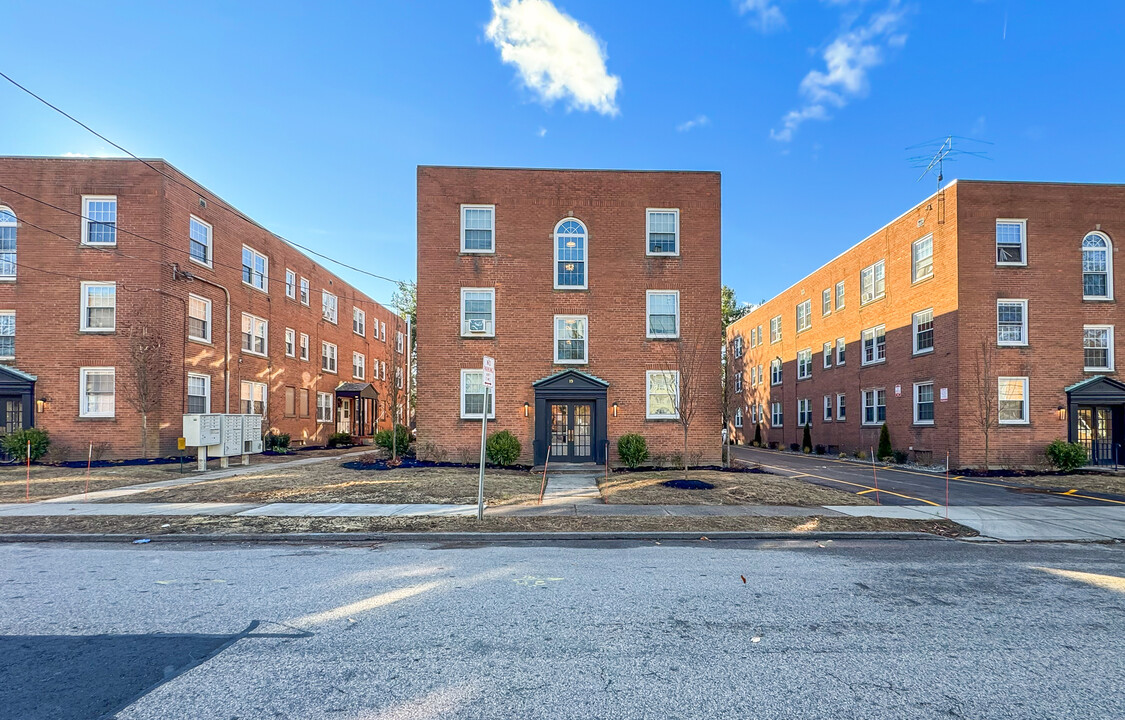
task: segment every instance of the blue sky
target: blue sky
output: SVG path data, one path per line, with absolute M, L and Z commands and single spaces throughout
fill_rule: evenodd
M 720 170 L 723 174 L 723 276 L 743 300 L 765 300 L 934 191 L 932 177 L 919 182 L 906 147 L 951 133 L 986 140 L 990 161 L 967 158 L 947 166 L 946 177 L 1120 183 L 1125 152 L 1121 129 L 1125 100 L 1125 4 L 1109 1 L 1072 2 L 849 0 L 748 0 L 612 2 L 601 0 L 407 0 L 360 3 L 79 3 L 8 0 L 0 68 L 140 156 L 162 156 L 280 234 L 380 274 L 411 280 L 415 272 L 415 166 L 425 164 Z M 3 82 L 0 87 L 0 154 L 109 154 L 113 149 Z M 390 300 L 390 284 L 333 268 L 378 299 Z

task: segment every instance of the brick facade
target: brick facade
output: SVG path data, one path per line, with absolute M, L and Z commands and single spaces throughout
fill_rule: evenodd
M 682 452 L 682 427 L 675 421 L 646 419 L 646 370 L 666 370 L 675 366 L 676 347 L 700 347 L 697 357 L 702 369 L 691 381 L 694 393 L 689 452 L 697 462 L 717 463 L 720 453 L 720 386 L 717 373 L 720 347 L 708 339 L 720 337 L 720 177 L 717 173 L 544 170 L 420 167 L 418 171 L 418 386 L 417 423 L 420 448 L 431 443 L 444 449 L 452 459 L 469 459 L 479 451 L 480 421 L 461 418 L 461 370 L 479 368 L 484 354 L 497 359 L 496 417 L 489 430 L 511 430 L 521 440 L 525 464 L 542 457 L 533 453 L 538 411 L 533 383 L 570 367 L 608 382 L 605 433 L 611 462 L 616 462 L 616 441 L 624 433 L 644 434 L 651 452 L 666 459 Z M 567 218 L 579 219 L 588 233 L 587 289 L 554 289 L 555 225 Z M 495 337 L 461 337 L 461 288 L 495 288 Z M 588 317 L 587 363 L 578 366 L 554 363 L 554 315 L 580 315 Z M 647 339 L 646 290 L 678 290 L 681 340 Z M 464 203 L 494 206 L 494 253 L 464 253 L 461 248 L 461 207 Z M 646 253 L 646 221 L 648 208 L 679 209 L 679 256 L 652 256 Z
M 3 158 L 0 167 L 0 203 L 19 218 L 16 280 L 0 283 L 0 310 L 16 311 L 15 359 L 2 362 L 37 376 L 36 397 L 42 402 L 33 424 L 50 432 L 56 456 L 85 456 L 89 442 L 109 458 L 174 453 L 187 405 L 187 374 L 209 376 L 211 412 L 240 412 L 241 381 L 263 382 L 268 388 L 265 426 L 291 435 L 294 445 L 320 445 L 336 427 L 336 405 L 331 423 L 316 421 L 316 392 L 332 393 L 340 382 L 351 382 L 353 351 L 365 354 L 365 379 L 379 392 L 379 427 L 389 426 L 382 362 L 393 380 L 394 332 L 406 325 L 397 316 L 237 211 L 162 160 L 150 161 L 175 182 L 136 160 Z M 141 415 L 133 405 L 137 374 L 129 351 L 131 335 L 142 331 L 159 335 L 165 346 L 165 362 L 156 365 L 163 386 L 149 420 L 149 447 L 141 448 Z M 80 288 L 83 281 L 116 283 L 116 320 L 113 332 L 93 333 L 80 331 Z M 80 417 L 79 369 L 83 367 L 115 368 L 115 408 L 112 418 Z M 117 197 L 116 246 L 92 247 L 81 244 L 84 195 Z M 189 294 L 211 300 L 211 342 L 188 340 L 187 309 Z M 242 350 L 242 313 L 248 313 L 268 321 L 267 351 L 263 356 Z M 242 253 L 244 244 L 268 258 L 267 293 L 242 282 Z M 189 257 L 189 223 L 192 216 L 211 226 L 212 262 L 206 266 Z M 337 373 L 321 371 L 321 341 L 337 344 Z M 321 317 L 322 290 L 338 296 L 338 320 L 335 325 Z M 363 337 L 352 331 L 353 306 L 366 312 Z M 286 296 L 286 269 L 297 273 L 296 300 Z M 294 358 L 286 356 L 286 328 L 293 328 L 298 344 Z M 309 305 L 300 303 L 300 277 L 309 280 Z M 309 335 L 309 359 L 300 360 L 300 333 Z M 308 415 L 301 417 L 300 390 L 309 391 Z M 224 287 L 230 292 L 229 362 L 227 352 L 227 302 Z M 385 341 L 374 337 L 374 323 L 387 328 Z M 288 413 L 287 388 L 292 388 L 294 415 Z M 380 363 L 379 380 L 371 369 Z

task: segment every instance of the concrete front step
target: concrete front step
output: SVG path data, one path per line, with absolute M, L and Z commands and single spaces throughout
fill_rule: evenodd
M 550 462 L 547 467 L 548 476 L 577 474 L 588 475 L 593 475 L 604 474 L 605 467 L 596 463 L 560 463 Z M 538 466 L 532 469 L 533 472 L 542 473 L 545 467 Z

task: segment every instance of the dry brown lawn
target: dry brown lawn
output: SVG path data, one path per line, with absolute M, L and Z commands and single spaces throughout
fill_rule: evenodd
M 664 471 L 615 473 L 598 481 L 605 502 L 613 504 L 678 505 L 790 505 L 808 507 L 827 505 L 871 505 L 875 503 L 866 497 L 781 476 L 763 473 L 741 473 L 714 471 L 691 471 L 688 478 L 712 483 L 716 488 L 708 490 L 689 490 L 666 487 L 662 482 L 683 478 L 683 471 L 670 470 Z
M 1026 476 L 1006 478 L 998 478 L 1002 481 L 1039 487 L 1060 488 L 1064 490 L 1076 489 L 1079 495 L 1084 491 L 1125 496 L 1125 476 L 1084 473 L 1086 474 Z

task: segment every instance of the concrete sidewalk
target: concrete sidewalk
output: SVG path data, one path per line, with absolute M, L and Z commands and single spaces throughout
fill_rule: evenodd
M 877 517 L 912 519 L 947 519 L 978 531 L 983 537 L 1011 541 L 1104 541 L 1125 539 L 1125 507 L 1115 506 L 952 506 L 948 508 L 922 505 L 916 506 L 828 506 L 828 509 L 850 516 Z

